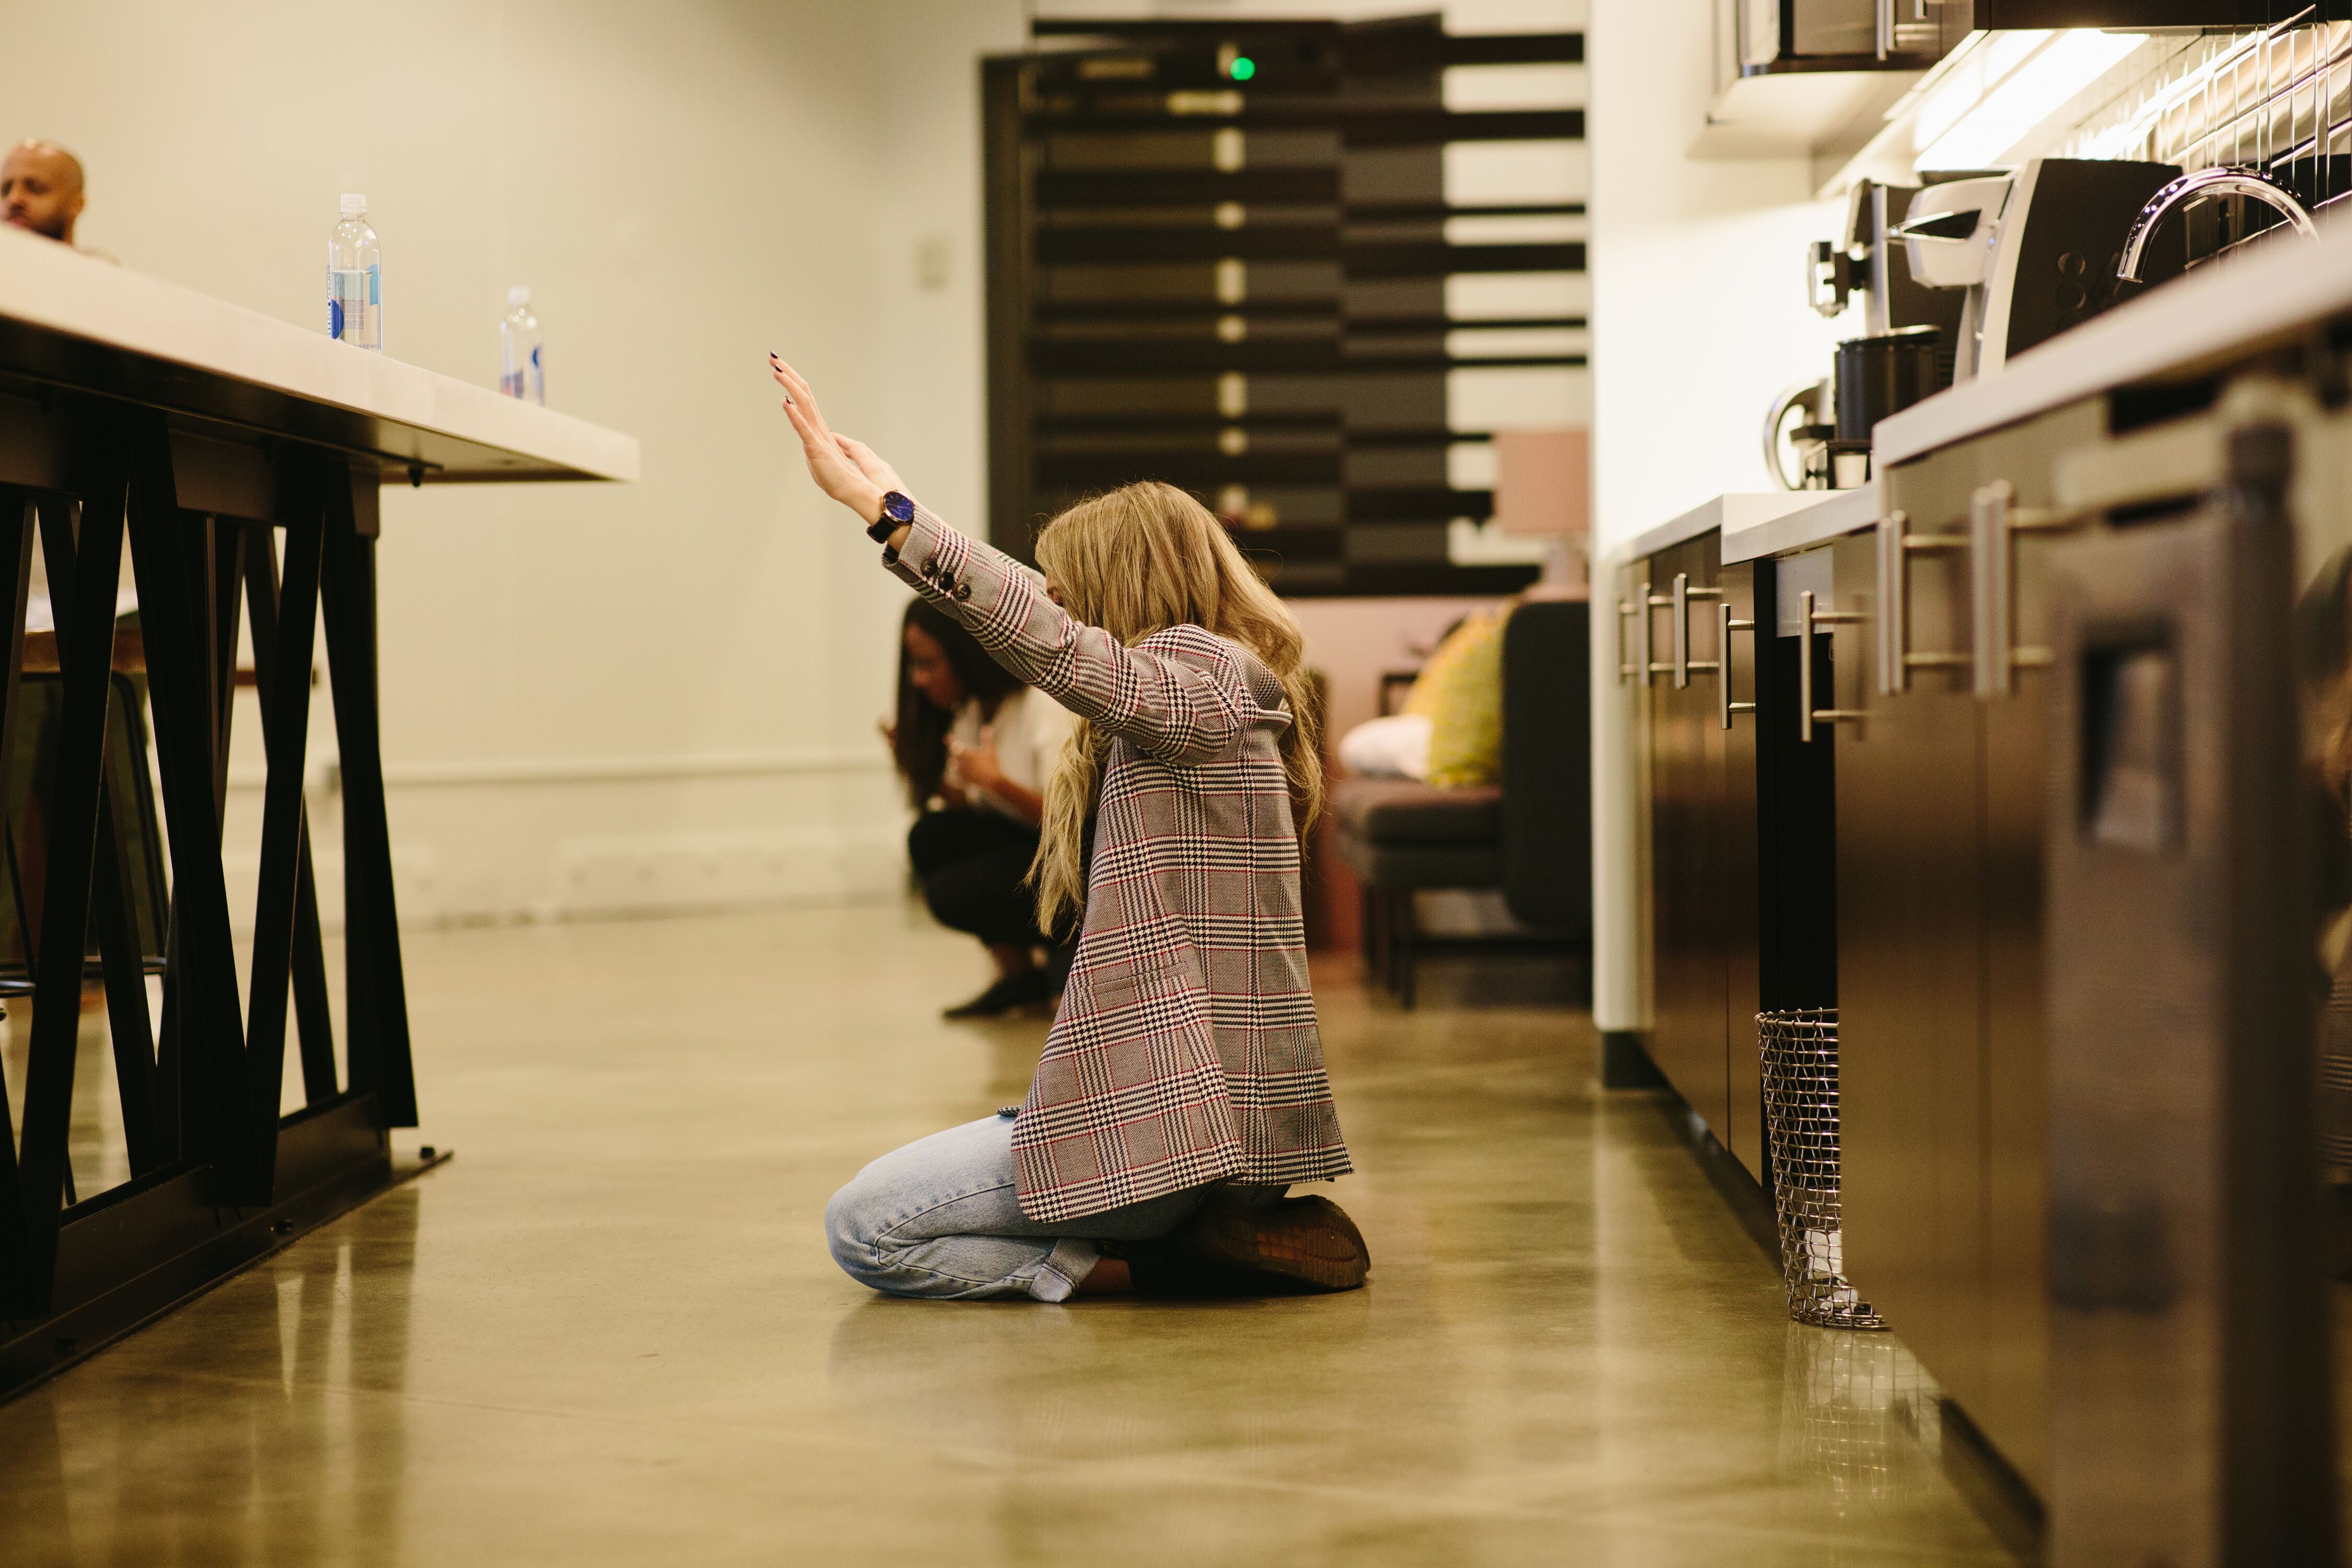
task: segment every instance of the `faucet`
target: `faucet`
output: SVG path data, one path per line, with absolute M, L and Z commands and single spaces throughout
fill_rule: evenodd
M 2215 166 L 2198 170 L 2173 180 L 2149 199 L 2134 223 L 2121 254 L 2116 275 L 2119 280 L 2137 282 L 2144 246 L 2158 222 L 2174 209 L 2195 197 L 2221 195 L 2251 197 L 2281 213 L 2298 234 L 2308 238 L 2316 238 L 2316 228 L 2310 213 L 2291 192 L 2266 174 L 2251 168 Z

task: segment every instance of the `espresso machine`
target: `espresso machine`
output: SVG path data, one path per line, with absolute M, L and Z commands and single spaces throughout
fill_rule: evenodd
M 1860 301 L 1865 335 L 1840 345 L 1838 369 L 1832 376 L 1790 388 L 1772 405 L 1763 431 L 1768 468 L 1785 489 L 1849 488 L 1867 477 L 1870 431 L 1876 420 L 1952 384 L 1964 298 L 1916 276 L 1908 248 L 1894 231 L 1922 188 L 1864 180 L 1852 188 L 1842 236 L 1815 243 L 1808 254 L 1808 302 L 1819 314 L 1834 319 Z
M 2044 158 L 2029 161 L 2010 175 L 1956 179 L 1928 185 L 1911 196 L 1904 219 L 1891 231 L 1901 240 L 1911 279 L 1959 302 L 1954 335 L 1954 381 L 1999 373 L 2011 358 L 2110 308 L 2133 287 L 2117 277 L 2126 244 L 2149 199 L 2181 174 L 2176 165 L 2149 162 Z M 2181 271 L 2184 258 L 2170 253 L 2142 270 L 2137 282 L 2153 284 Z
M 2148 162 L 2043 158 L 1998 174 L 1969 172 L 1933 178 L 1916 188 L 1858 183 L 1842 241 L 1816 243 L 1809 258 L 1809 301 L 1824 316 L 1841 315 L 1856 294 L 1864 296 L 1865 336 L 1839 344 L 1839 376 L 1786 392 L 1770 414 L 1766 432 L 1768 467 L 1787 488 L 1848 488 L 1867 479 L 1871 429 L 1878 420 L 1951 384 L 2000 372 L 2011 358 L 2105 310 L 2138 289 L 2182 271 L 2186 256 L 2176 248 L 2147 256 L 2134 280 L 2119 278 L 2128 239 L 2152 199 L 2180 174 L 2176 165 Z M 1936 335 L 1932 378 L 1920 368 L 1921 341 L 1931 329 Z M 1801 471 L 1792 478 L 1784 454 L 1794 449 Z

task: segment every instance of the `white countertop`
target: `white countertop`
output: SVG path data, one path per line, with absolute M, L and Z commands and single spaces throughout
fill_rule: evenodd
M 311 331 L 76 253 L 67 247 L 0 226 L 0 377 L 121 396 L 212 423 L 263 428 L 382 458 L 385 480 L 407 481 L 412 465 L 422 465 L 425 481 L 637 479 L 640 449 L 635 437 L 331 340 Z
M 2202 366 L 2294 335 L 2318 318 L 2352 308 L 2352 226 L 2324 212 L 2317 242 L 2281 238 L 2169 282 L 2014 358 L 1999 375 L 1959 384 L 1880 422 L 1874 431 L 1874 458 L 1882 468 L 2105 390 L 2147 377 L 2193 373 Z
M 1727 528 L 1723 537 L 1722 561 L 1727 564 L 1780 555 L 1818 545 L 1844 535 L 1875 525 L 1881 510 L 1878 480 L 1874 478 L 1857 489 L 1829 492 L 1801 492 L 1812 500 L 1811 504 L 1736 530 Z
M 1612 558 L 1620 561 L 1635 560 L 1720 529 L 1726 535 L 1760 526 L 1784 515 L 1820 504 L 1826 491 L 1773 491 L 1720 495 L 1677 517 L 1642 532 L 1614 549 Z

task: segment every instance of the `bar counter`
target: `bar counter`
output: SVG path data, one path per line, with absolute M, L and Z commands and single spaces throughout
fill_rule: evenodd
M 9 800 L 6 848 L 19 951 L 0 952 L 0 994 L 31 994 L 30 1045 L 16 1149 L 0 1139 L 0 1395 L 38 1381 L 406 1173 L 393 1163 L 388 1130 L 418 1122 L 380 752 L 374 554 L 382 484 L 635 479 L 639 452 L 632 437 L 378 355 L 17 232 L 0 228 L 0 556 L 14 566 L 0 679 L 0 760 L 17 755 L 28 681 L 56 683 L 39 809 Z M 302 789 L 315 645 L 324 636 L 342 778 L 347 1026 L 335 1039 Z M 241 620 L 248 616 L 267 762 L 255 929 L 241 964 L 230 922 L 220 838 Z M 102 980 L 131 1180 L 102 1193 L 76 1192 L 69 1147 L 81 991 Z M 26 607 L 37 535 L 55 619 L 54 674 L 26 660 Z M 126 555 L 137 595 L 138 628 L 117 631 L 117 588 Z M 280 1117 L 289 1032 L 302 1079 L 302 1108 Z M 168 890 L 147 887 L 142 849 L 168 870 Z M 146 979 L 161 970 L 162 1015 L 150 1018 Z M 159 813 L 144 775 L 151 715 Z M 144 700 L 117 665 L 143 673 Z

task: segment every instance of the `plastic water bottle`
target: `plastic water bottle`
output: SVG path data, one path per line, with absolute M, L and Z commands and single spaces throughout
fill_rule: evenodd
M 377 236 L 366 220 L 366 199 L 363 195 L 345 194 L 341 198 L 341 216 L 329 239 L 329 335 L 345 342 L 380 353 L 383 347 L 381 268 Z
M 509 311 L 499 325 L 501 374 L 500 391 L 508 395 L 545 405 L 541 330 L 540 322 L 530 310 L 531 291 L 528 286 L 514 286 L 508 292 Z

